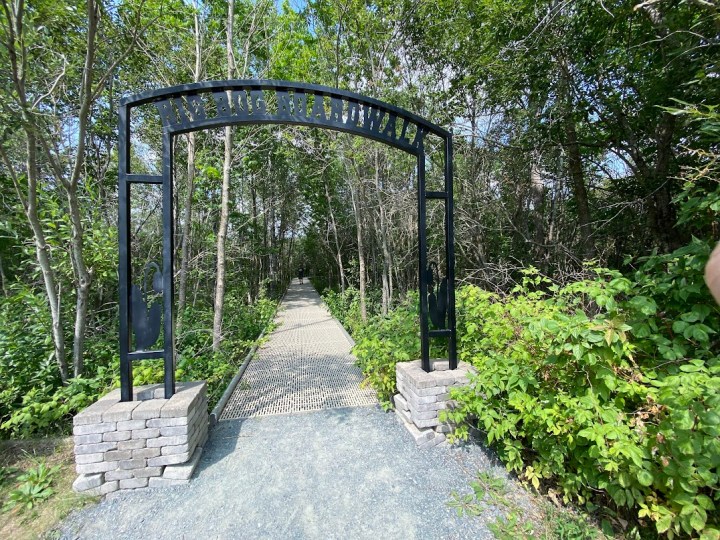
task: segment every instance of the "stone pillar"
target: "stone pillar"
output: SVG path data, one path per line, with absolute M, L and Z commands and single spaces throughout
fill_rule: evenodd
M 117 491 L 157 487 L 188 483 L 207 438 L 208 420 L 206 382 L 178 383 L 176 394 L 165 400 L 162 384 L 134 388 L 134 401 L 120 403 L 120 389 L 114 390 L 75 416 L 73 429 L 76 470 L 79 475 L 73 485 L 75 491 L 95 495 L 105 495 Z
M 431 372 L 425 372 L 421 366 L 421 362 L 419 360 L 410 362 L 401 362 L 396 365 L 396 379 L 399 393 L 394 396 L 396 412 L 415 440 L 418 446 L 422 448 L 435 446 L 445 442 L 447 433 L 454 427 L 447 423 L 440 423 L 439 411 L 452 407 L 453 403 L 450 399 L 449 390 L 451 386 L 463 386 L 468 384 L 468 374 L 473 368 L 465 362 L 459 362 L 457 370 L 450 370 L 448 360 L 431 360 Z

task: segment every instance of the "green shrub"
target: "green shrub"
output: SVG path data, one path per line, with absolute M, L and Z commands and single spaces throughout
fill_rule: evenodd
M 384 407 L 389 407 L 392 396 L 396 393 L 395 365 L 399 362 L 415 360 L 420 357 L 420 341 L 418 335 L 419 323 L 417 309 L 417 295 L 410 295 L 405 301 L 385 317 L 377 316 L 369 320 L 368 324 L 360 328 L 355 335 L 356 344 L 352 351 L 365 377 L 365 384 L 369 384 L 377 391 L 379 400 Z
M 360 293 L 358 289 L 354 287 L 349 287 L 343 292 L 339 292 L 331 289 L 327 289 L 322 293 L 322 297 L 331 314 L 340 321 L 349 334 L 353 336 L 368 323 L 362 320 L 360 304 Z M 371 289 L 366 292 L 366 309 L 368 321 L 380 314 L 382 302 L 381 300 L 382 290 Z
M 67 431 L 71 424 L 72 416 L 94 402 L 109 388 L 108 383 L 100 378 L 91 378 L 78 377 L 69 380 L 67 385 L 58 387 L 46 386 L 40 386 L 33 388 L 24 394 L 21 405 L 10 412 L 9 419 L 0 425 L 0 430 L 12 437 L 24 438 L 39 434 L 52 434 Z
M 702 270 L 710 250 L 708 244 L 698 241 L 669 255 L 649 257 L 631 279 L 611 270 L 597 270 L 598 278 L 560 288 L 530 271 L 523 284 L 505 298 L 470 286 L 458 290 L 459 356 L 478 370 L 468 387 L 451 392 L 459 405 L 447 418 L 461 424 L 455 436 L 464 437 L 472 417 L 509 467 L 537 487 L 558 485 L 567 501 L 614 507 L 617 512 L 638 519 L 641 526 L 650 519 L 660 533 L 718 538 L 718 466 L 720 462 L 720 366 L 715 328 L 720 328 L 720 312 L 703 285 Z
M 54 357 L 49 314 L 46 300 L 40 295 L 25 287 L 17 286 L 8 297 L 0 297 L 0 375 L 0 424 L 8 420 L 12 411 L 22 405 L 24 395 L 34 388 L 54 388 L 60 385 L 59 371 Z
M 323 292 L 322 297 L 332 316 L 339 320 L 342 325 L 351 335 L 355 335 L 358 330 L 364 325 L 361 315 L 359 290 L 353 287 L 349 287 L 343 292 L 338 292 L 331 289 L 327 289 Z

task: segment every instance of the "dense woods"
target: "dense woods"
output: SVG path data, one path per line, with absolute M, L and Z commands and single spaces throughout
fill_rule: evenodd
M 117 107 L 119 98 L 148 89 L 202 80 L 262 78 L 318 83 L 375 97 L 419 114 L 454 132 L 457 276 L 460 283 L 461 357 L 480 368 L 481 378 L 461 397 L 457 422 L 476 417 L 511 468 L 537 488 L 556 490 L 566 501 L 609 508 L 612 523 L 673 535 L 719 538 L 718 502 L 719 311 L 701 280 L 704 264 L 719 238 L 720 6 L 709 0 L 530 1 L 526 0 L 309 0 L 134 0 L 108 1 L 0 0 L 0 285 L 0 434 L 14 437 L 62 431 L 71 415 L 118 382 L 117 326 Z M 216 395 L 274 312 L 274 302 L 301 267 L 356 336 L 361 366 L 385 400 L 394 390 L 394 363 L 417 357 L 417 217 L 415 160 L 400 151 L 366 139 L 311 128 L 258 126 L 214 129 L 180 136 L 174 140 L 176 291 L 179 379 L 209 379 Z M 136 281 L 149 261 L 161 261 L 161 189 L 151 185 L 133 190 L 132 251 Z M 162 164 L 158 117 L 150 111 L 133 119 L 135 172 L 156 173 Z M 428 212 L 429 258 L 442 263 L 442 209 L 433 205 Z M 442 181 L 443 149 L 428 140 L 428 185 Z M 157 380 L 162 366 L 150 360 L 136 369 L 136 384 Z M 568 401 L 543 408 L 558 390 Z M 590 429 L 617 423 L 617 433 Z M 541 419 L 527 412 L 553 410 Z

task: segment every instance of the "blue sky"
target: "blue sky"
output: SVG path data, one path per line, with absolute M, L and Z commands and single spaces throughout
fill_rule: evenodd
M 291 8 L 295 11 L 298 12 L 305 8 L 307 4 L 307 0 L 288 0 Z M 284 1 L 284 0 L 275 0 L 275 5 L 279 11 Z

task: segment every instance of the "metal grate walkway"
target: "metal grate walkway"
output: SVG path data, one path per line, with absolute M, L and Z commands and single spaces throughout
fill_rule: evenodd
M 276 318 L 279 325 L 251 361 L 221 415 L 221 420 L 335 408 L 374 405 L 377 401 L 374 391 L 368 388 L 359 388 L 362 377 L 360 369 L 354 365 L 355 358 L 350 354 L 351 344 L 348 337 L 337 320 L 330 315 L 324 306 L 319 295 L 309 283 L 301 284 L 295 279 L 285 296 Z

